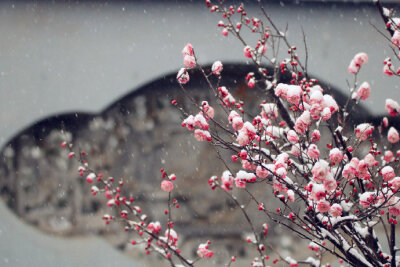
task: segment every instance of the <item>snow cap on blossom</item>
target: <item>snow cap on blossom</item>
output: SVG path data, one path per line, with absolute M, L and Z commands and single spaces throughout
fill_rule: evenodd
M 398 131 L 393 127 L 391 127 L 388 132 L 387 138 L 389 142 L 393 144 L 398 142 L 400 138 L 399 135 Z
M 186 84 L 189 80 L 189 78 L 190 80 L 189 75 L 186 69 L 187 68 L 181 68 L 178 73 L 177 76 L 177 81 L 181 84 Z
M 167 237 L 169 236 L 168 244 L 169 243 L 173 244 L 171 245 L 176 245 L 176 244 L 178 240 L 178 235 L 174 229 L 170 228 L 165 231 L 164 236 Z
M 391 166 L 386 166 L 384 167 L 383 167 L 381 171 L 384 181 L 389 181 L 391 180 L 396 176 L 394 170 Z
M 211 141 L 211 136 L 209 131 L 197 129 L 194 132 L 194 136 L 197 141 Z
M 171 192 L 173 190 L 174 186 L 172 182 L 168 180 L 163 180 L 161 183 L 161 189 L 166 192 Z
M 358 90 L 357 91 L 357 96 L 360 97 L 361 100 L 365 100 L 369 98 L 370 96 L 370 91 L 371 91 L 369 83 L 365 82 L 363 82 L 360 86 Z
M 253 55 L 252 48 L 249 46 L 245 46 L 243 52 L 244 52 L 244 56 L 247 58 L 252 58 L 252 53 Z
M 274 91 L 275 95 L 279 97 L 281 97 L 286 100 L 287 98 L 287 96 L 289 85 L 283 83 L 279 83 L 276 87 Z
M 265 104 L 261 104 L 262 110 L 261 114 L 263 118 L 268 119 L 273 118 L 271 119 L 276 119 L 278 116 L 278 109 L 276 104 L 274 103 L 267 103 Z
M 211 69 L 213 74 L 219 76 L 221 73 L 223 69 L 223 63 L 222 65 L 221 61 L 215 61 L 213 64 Z
M 368 153 L 364 158 L 364 161 L 369 165 L 367 166 L 371 167 L 378 164 L 378 162 L 377 162 L 372 154 Z
M 329 211 L 332 216 L 337 217 L 341 216 L 342 214 L 343 209 L 342 208 L 340 204 L 339 204 L 336 203 L 331 206 Z
M 233 187 L 233 185 L 234 179 L 231 173 L 227 170 L 225 171 L 224 171 L 221 177 L 221 185 L 222 189 L 226 190 L 227 191 L 231 191 Z
M 236 138 L 237 143 L 238 141 L 239 146 L 245 146 L 249 144 L 251 140 L 250 139 L 249 137 L 244 130 L 240 129 Z
M 361 52 L 361 53 L 356 54 L 349 64 L 348 71 L 353 74 L 358 73 L 360 69 L 360 67 L 366 63 L 368 63 L 368 57 L 366 53 Z
M 391 116 L 396 116 L 400 111 L 400 107 L 398 103 L 392 99 L 386 99 L 385 108 Z
M 392 189 L 397 191 L 398 189 L 399 191 L 400 185 L 400 177 L 396 177 L 392 179 L 391 181 L 392 187 Z
M 296 85 L 290 85 L 288 86 L 287 95 L 287 101 L 295 105 L 298 105 L 300 101 L 302 93 L 302 90 L 300 86 Z
M 202 112 L 198 113 L 194 118 L 194 125 L 204 130 L 208 130 L 209 126 L 209 124 L 208 124 L 206 119 L 203 115 Z
M 339 148 L 334 148 L 330 151 L 329 156 L 329 158 L 331 162 L 331 163 L 335 163 L 336 164 L 342 161 L 343 157 L 343 153 L 341 152 Z
M 307 187 L 307 190 L 311 193 L 309 198 L 311 199 L 309 200 L 319 201 L 322 199 L 324 199 L 326 195 L 326 191 L 323 185 L 322 184 L 310 183 L 309 184 Z
M 156 221 L 158 222 L 151 222 L 148 224 L 146 229 L 150 232 L 154 233 L 155 234 L 159 234 L 162 230 L 160 222 Z
M 371 205 L 374 205 L 377 201 L 377 197 L 375 193 L 376 192 L 366 192 L 359 195 L 359 201 L 360 205 L 364 207 L 365 208 L 371 207 Z
M 294 156 L 296 157 L 300 156 L 301 151 L 300 148 L 299 144 L 295 144 L 291 146 L 291 150 L 290 153 Z
M 319 182 L 323 182 L 328 176 L 329 171 L 330 173 L 329 163 L 324 160 L 318 160 L 320 161 L 316 162 L 312 169 L 313 179 L 314 181 Z
M 290 143 L 297 143 L 299 141 L 299 137 L 295 131 L 293 130 L 289 130 L 287 133 L 287 138 Z
M 254 182 L 256 181 L 256 177 L 253 173 L 249 173 L 245 171 L 241 170 L 238 172 L 237 173 L 235 179 L 235 183 L 236 187 L 241 188 L 245 188 L 248 181 L 249 182 Z
M 213 256 L 214 252 L 210 250 L 209 251 L 208 243 L 202 243 L 204 244 L 200 244 L 197 250 L 197 255 L 201 258 L 211 258 Z
M 361 123 L 363 124 L 359 124 L 356 128 L 356 134 L 357 138 L 358 138 L 363 141 L 367 140 L 367 138 L 371 135 L 372 135 L 374 128 L 371 124 L 367 123 Z
M 323 96 L 324 100 L 325 106 L 329 108 L 332 114 L 340 109 L 336 101 L 331 95 L 326 94 Z

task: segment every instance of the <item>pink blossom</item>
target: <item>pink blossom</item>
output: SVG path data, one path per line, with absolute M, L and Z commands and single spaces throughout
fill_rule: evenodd
M 239 146 L 245 146 L 249 144 L 250 142 L 249 136 L 246 134 L 244 130 L 239 130 L 236 140 L 238 142 Z
M 360 52 L 355 55 L 353 59 L 355 63 L 361 66 L 367 63 L 368 63 L 368 55 L 366 53 L 362 52 Z
M 301 87 L 297 85 L 290 85 L 288 86 L 287 95 L 287 101 L 295 105 L 298 105 L 300 101 L 301 97 L 302 91 Z
M 399 103 L 391 99 L 386 99 L 385 108 L 391 116 L 395 116 L 399 113 L 400 109 Z
M 330 208 L 330 203 L 328 201 L 324 200 L 321 200 L 317 202 L 317 207 L 316 207 L 318 212 L 325 213 L 323 212 L 328 212 Z
M 400 138 L 399 135 L 398 131 L 393 127 L 391 127 L 388 132 L 387 138 L 389 142 L 393 144 L 398 142 Z
M 196 66 L 196 61 L 194 56 L 190 55 L 185 55 L 183 59 L 183 64 L 189 68 L 192 68 Z
M 317 182 L 322 182 L 327 178 L 329 171 L 330 173 L 329 163 L 324 160 L 319 160 L 319 161 L 315 163 L 314 167 L 312 168 L 313 180 Z
M 246 160 L 242 160 L 242 168 L 247 170 L 254 171 L 256 169 L 256 165 L 255 165 L 250 162 Z
M 207 243 L 203 243 L 205 244 L 200 244 L 197 251 L 197 255 L 201 258 L 211 258 L 213 256 L 214 252 L 208 249 L 209 248 Z
M 177 75 L 177 79 L 180 84 L 185 84 L 190 80 L 189 75 L 186 69 L 185 68 L 181 68 L 178 73 Z
M 295 131 L 291 130 L 289 130 L 287 134 L 287 138 L 289 142 L 293 143 L 297 143 L 299 141 L 299 137 Z
M 341 206 L 342 205 L 340 205 L 336 203 L 331 206 L 329 212 L 333 215 L 331 216 L 338 217 L 342 215 L 342 210 L 343 210 Z
M 384 158 L 384 159 L 386 162 L 390 162 L 394 159 L 394 155 L 392 151 L 388 150 L 389 151 L 385 151 Z
M 391 180 L 396 176 L 394 170 L 391 166 L 385 166 L 381 171 L 384 181 L 386 181 L 386 182 Z
M 262 167 L 263 166 L 257 166 L 256 171 L 256 175 L 260 178 L 266 178 L 270 173 L 267 169 Z
M 328 178 L 324 180 L 323 184 L 326 191 L 332 192 L 333 191 L 337 188 L 337 184 L 336 180 L 332 177 L 327 176 L 329 177 Z
M 359 125 L 358 125 L 356 129 L 356 136 L 361 140 L 367 140 L 368 137 L 373 134 L 374 127 L 368 123 L 363 123 Z
M 349 65 L 348 68 L 349 73 L 354 74 L 358 73 L 359 72 L 360 66 L 355 64 L 354 60 L 352 60 Z
M 368 165 L 370 167 L 377 165 L 378 163 L 375 159 L 373 155 L 369 153 L 364 157 L 364 160 Z
M 215 61 L 213 64 L 211 69 L 213 74 L 217 76 L 221 76 L 220 75 L 223 69 L 223 63 L 222 65 L 221 61 Z
M 214 118 L 215 114 L 214 108 L 210 106 L 209 105 L 207 101 L 203 101 L 202 104 L 203 110 L 209 118 L 205 118 L 208 120 L 210 118 Z
M 394 72 L 393 72 L 388 64 L 385 64 L 383 68 L 383 73 L 388 76 L 392 76 Z
M 392 184 L 392 189 L 397 191 L 398 189 L 399 191 L 400 185 L 400 177 L 396 177 L 392 179 L 390 183 Z
M 311 144 L 308 148 L 307 151 L 307 155 L 313 159 L 317 160 L 320 155 L 320 152 L 318 148 L 315 144 Z
M 325 198 L 326 194 L 326 192 L 325 187 L 321 184 L 310 183 L 308 186 L 311 192 L 310 199 L 312 200 L 319 201 L 324 198 Z
M 208 130 L 209 126 L 206 119 L 205 118 L 202 113 L 203 112 L 198 113 L 194 118 L 194 126 L 196 126 L 204 130 Z
M 400 216 L 400 204 L 398 201 L 395 205 L 394 203 L 394 206 L 391 206 L 388 211 L 388 213 L 392 216 Z
M 320 114 L 323 120 L 326 121 L 330 119 L 332 115 L 332 113 L 330 109 L 331 108 L 326 107 L 322 110 L 321 114 Z
M 310 112 L 308 111 L 304 111 L 296 120 L 294 128 L 297 133 L 304 134 L 305 132 L 308 128 L 311 123 L 311 119 Z
M 173 190 L 174 186 L 172 182 L 167 180 L 163 180 L 161 183 L 161 189 L 166 192 L 171 192 Z
M 314 130 L 312 133 L 312 138 L 313 142 L 318 142 L 320 139 L 320 131 L 318 130 Z
M 363 82 L 360 86 L 357 92 L 357 96 L 360 97 L 361 100 L 365 100 L 369 98 L 370 96 L 370 90 L 371 92 L 370 86 L 367 82 Z
M 291 150 L 290 152 L 293 156 L 297 157 L 300 156 L 300 152 L 301 152 L 298 144 L 293 145 L 291 146 Z
M 247 84 L 249 88 L 254 88 L 255 86 L 256 81 L 255 78 L 250 78 Z
M 385 116 L 382 120 L 383 125 L 386 127 L 388 127 L 389 121 L 388 123 L 388 118 L 386 117 Z
M 242 118 L 239 116 L 232 118 L 232 128 L 236 131 L 240 130 L 240 128 L 241 130 L 244 124 Z
M 194 132 L 194 138 L 195 136 L 196 140 L 201 141 L 211 141 L 211 136 L 209 132 L 204 130 L 196 129 Z
M 334 148 L 330 151 L 329 156 L 329 158 L 331 162 L 336 164 L 342 161 L 343 157 L 343 153 L 341 152 L 339 148 Z

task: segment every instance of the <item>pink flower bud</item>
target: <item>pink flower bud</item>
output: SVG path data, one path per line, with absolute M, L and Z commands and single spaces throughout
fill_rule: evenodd
M 315 144 L 311 144 L 308 148 L 307 151 L 307 155 L 313 159 L 318 159 L 320 155 L 320 152 L 318 148 Z

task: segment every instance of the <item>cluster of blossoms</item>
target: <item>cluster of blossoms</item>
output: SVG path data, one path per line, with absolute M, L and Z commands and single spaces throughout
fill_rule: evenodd
M 400 137 L 395 125 L 385 116 L 379 126 L 366 122 L 353 126 L 345 123 L 353 108 L 370 97 L 371 89 L 367 81 L 358 85 L 356 77 L 368 60 L 367 54 L 362 52 L 355 55 L 348 66 L 348 71 L 355 79 L 350 89 L 347 104 L 340 106 L 333 95 L 326 93 L 318 80 L 310 78 L 298 55 L 295 46 L 290 46 L 285 34 L 277 29 L 264 9 L 260 8 L 267 22 L 255 17 L 249 18 L 243 5 L 225 7 L 213 4 L 208 0 L 206 4 L 210 11 L 221 15 L 223 20 L 218 23 L 223 35 L 231 34 L 241 40 L 244 46 L 244 57 L 255 65 L 259 73 L 249 72 L 244 78 L 250 90 L 262 89 L 261 93 L 267 92 L 268 100 L 258 102 L 259 111 L 251 116 L 245 109 L 244 102 L 235 99 L 233 91 L 219 83 L 214 87 L 210 79 L 213 74 L 220 81 L 224 65 L 217 60 L 209 70 L 204 70 L 195 57 L 193 46 L 189 42 L 182 51 L 184 67 L 177 73 L 177 81 L 182 90 L 189 79 L 188 69 L 200 70 L 207 82 L 222 114 L 217 114 L 217 106 L 212 107 L 207 101 L 193 102 L 197 110 L 194 114 L 188 114 L 175 99 L 171 102 L 182 112 L 182 126 L 193 132 L 196 140 L 203 141 L 214 147 L 226 167 L 221 176 L 213 176 L 207 181 L 212 190 L 221 190 L 242 212 L 248 224 L 246 229 L 253 233 L 245 239 L 257 255 L 251 262 L 250 266 L 266 266 L 268 247 L 275 251 L 268 243 L 270 228 L 269 223 L 255 224 L 246 211 L 253 207 L 241 205 L 235 194 L 241 192 L 247 195 L 265 221 L 279 224 L 309 242 L 308 248 L 313 252 L 313 257 L 298 261 L 290 257 L 278 256 L 273 262 L 283 261 L 287 266 L 296 266 L 300 263 L 321 267 L 322 255 L 327 252 L 337 257 L 340 263 L 345 262 L 354 266 L 398 266 L 400 262 L 395 245 L 397 218 L 400 214 L 400 199 L 397 195 L 400 187 L 399 162 L 400 152 L 395 152 L 395 146 L 399 141 Z M 70 157 L 78 159 L 82 164 L 78 171 L 82 175 L 87 172 L 86 182 L 93 184 L 91 191 L 94 195 L 104 194 L 109 206 L 119 211 L 119 216 L 103 215 L 107 223 L 120 219 L 125 223 L 125 230 L 137 232 L 139 241 L 133 239 L 132 244 L 144 243 L 146 252 L 156 251 L 175 267 L 174 259 L 178 259 L 184 266 L 192 266 L 197 262 L 183 257 L 178 247 L 178 235 L 173 228 L 172 208 L 179 208 L 178 200 L 172 198 L 177 177 L 161 169 L 161 189 L 168 194 L 168 208 L 164 211 L 168 218 L 165 231 L 159 221 L 148 222 L 140 207 L 133 205 L 134 198 L 121 196 L 122 180 L 116 185 L 113 177 L 106 179 L 89 168 L 88 163 L 74 153 L 70 151 Z M 394 17 L 376 1 L 384 17 L 388 17 L 388 29 L 393 32 L 391 42 L 398 48 L 400 44 L 399 20 Z M 375 231 L 378 224 L 387 230 L 389 252 L 385 252 Z M 211 258 L 214 254 L 209 241 L 198 246 L 197 252 L 198 258 Z M 395 101 L 387 98 L 385 107 L 390 116 L 400 115 L 400 105 Z M 257 36 L 256 44 L 252 46 L 246 43 L 240 34 L 245 27 Z M 274 56 L 279 43 L 287 44 L 289 57 L 278 61 Z M 278 200 L 279 206 L 259 201 L 253 192 L 260 191 Z M 390 60 L 386 58 L 383 72 L 388 75 L 397 75 L 392 66 Z M 291 74 L 289 82 L 278 81 L 278 71 Z M 261 64 L 264 59 L 273 64 L 273 73 L 269 73 Z M 224 159 L 219 152 L 222 148 L 231 153 L 230 159 Z M 374 135 L 387 136 L 378 143 Z M 237 259 L 234 255 L 229 260 L 229 265 Z M 71 149 L 70 145 L 62 145 Z

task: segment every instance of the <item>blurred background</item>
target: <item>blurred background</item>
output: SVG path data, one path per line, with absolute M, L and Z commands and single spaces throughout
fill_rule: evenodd
M 187 42 L 191 42 L 202 65 L 209 66 L 215 59 L 224 62 L 224 84 L 233 89 L 240 98 L 255 104 L 252 109 L 257 110 L 258 98 L 256 92 L 249 90 L 244 83 L 244 75 L 252 70 L 243 56 L 241 44 L 231 36 L 224 37 L 216 25 L 221 18 L 209 12 L 202 1 L 1 1 L 0 7 L 0 143 L 3 148 L 0 170 L 0 190 L 3 199 L 0 204 L 0 265 L 23 266 L 85 266 L 89 265 L 108 266 L 153 266 L 154 262 L 142 256 L 142 251 L 128 245 L 132 237 L 123 232 L 120 225 L 105 226 L 100 216 L 109 211 L 101 197 L 92 197 L 87 186 L 77 172 L 78 164 L 69 161 L 60 144 L 66 137 L 88 153 L 90 163 L 98 171 L 127 181 L 126 192 L 132 193 L 150 218 L 165 223 L 166 196 L 159 188 L 159 168 L 164 167 L 177 174 L 179 183 L 176 197 L 182 204 L 180 210 L 174 211 L 180 222 L 175 225 L 182 236 L 181 246 L 190 257 L 195 253 L 198 243 L 212 238 L 222 249 L 213 260 L 218 264 L 225 263 L 228 256 L 233 254 L 250 259 L 252 254 L 237 244 L 246 234 L 246 227 L 240 213 L 233 208 L 233 204 L 210 191 L 206 182 L 210 175 L 220 175 L 224 168 L 210 156 L 210 148 L 196 142 L 188 132 L 180 128 L 181 115 L 168 104 L 174 97 L 190 109 L 190 103 L 180 94 L 175 81 L 176 72 L 182 65 L 181 50 Z M 400 90 L 395 80 L 383 76 L 381 62 L 392 53 L 389 44 L 369 23 L 383 29 L 383 24 L 375 7 L 368 1 L 265 1 L 265 7 L 278 26 L 284 29 L 288 23 L 288 39 L 297 46 L 300 57 L 304 57 L 302 27 L 306 34 L 309 53 L 309 73 L 320 80 L 338 96 L 348 96 L 346 79 L 352 78 L 347 72 L 347 67 L 354 54 L 361 51 L 368 53 L 370 62 L 361 71 L 358 79 L 368 81 L 372 87 L 371 97 L 359 111 L 353 115 L 354 120 L 373 120 L 384 114 L 384 101 L 387 96 L 400 100 Z M 274 231 L 280 238 L 272 238 L 271 243 L 296 256 L 306 248 L 292 246 L 292 239 L 277 226 Z M 192 73 L 189 89 L 197 100 L 208 99 L 212 104 L 212 98 L 198 73 Z M 260 12 L 253 1 L 244 2 L 249 16 L 259 16 Z M 271 202 L 265 192 L 257 192 L 259 197 Z M 382 1 L 393 7 L 397 1 Z M 254 214 L 254 220 L 258 223 L 264 221 Z

